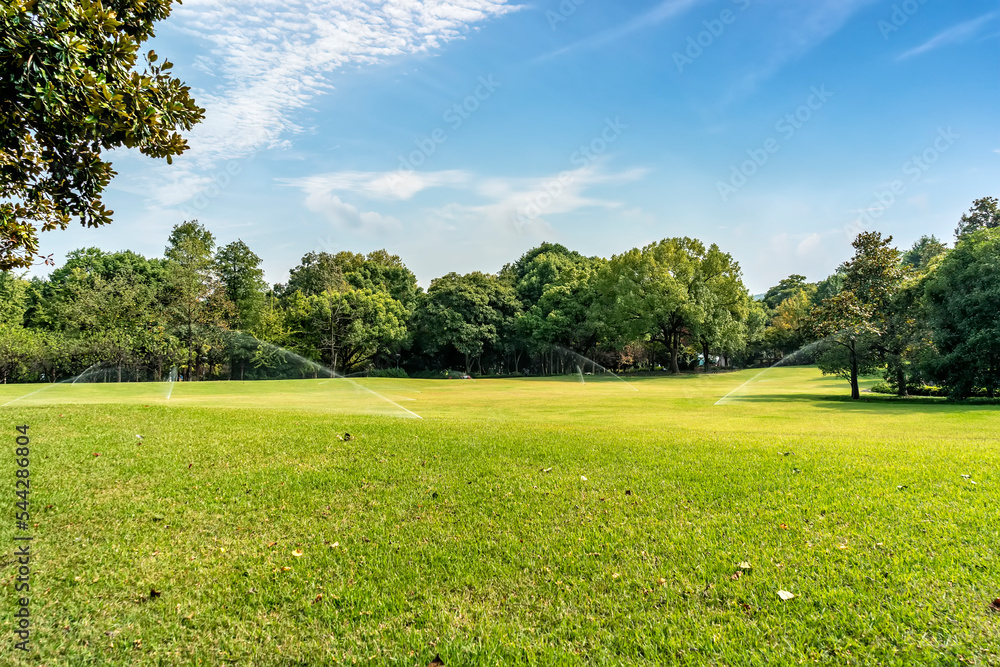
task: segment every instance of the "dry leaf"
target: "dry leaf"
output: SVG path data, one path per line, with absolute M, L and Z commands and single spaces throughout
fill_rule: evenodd
M 989 606 L 989 607 L 992 611 L 999 612 L 1000 612 L 1000 598 L 996 598 Z
M 751 564 L 748 562 L 744 561 L 738 564 L 738 566 L 740 570 L 751 570 L 752 568 Z
M 790 592 L 782 590 L 779 590 L 777 593 L 780 598 L 785 601 L 790 600 L 796 597 L 796 595 Z
M 785 530 L 789 530 L 788 524 L 782 523 L 780 525 L 779 523 L 779 528 Z
M 742 571 L 738 571 L 733 574 L 730 577 L 731 580 L 738 580 L 742 575 Z
M 299 557 L 303 556 L 304 552 L 301 550 L 297 549 L 292 552 L 293 556 L 298 557 Z

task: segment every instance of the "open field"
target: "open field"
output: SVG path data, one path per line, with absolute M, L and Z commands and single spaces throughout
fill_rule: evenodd
M 382 380 L 177 384 L 167 401 L 167 384 L 0 386 L 0 443 L 0 488 L 8 508 L 0 527 L 3 556 L 2 661 L 28 665 L 248 664 L 259 665 L 366 664 L 425 665 L 438 653 L 446 665 L 577 664 L 1000 664 L 1000 617 L 988 607 L 1000 594 L 1000 407 L 870 396 L 860 403 L 844 400 L 848 385 L 806 367 L 717 375 L 628 380 L 638 391 L 612 378 L 454 381 Z M 14 425 L 31 426 L 33 653 L 13 656 Z

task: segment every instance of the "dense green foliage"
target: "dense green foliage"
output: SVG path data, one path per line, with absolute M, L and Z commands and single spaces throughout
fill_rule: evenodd
M 117 0 L 105 4 L 83 0 L 14 0 L 0 4 L 0 233 L 0 271 L 31 266 L 37 252 L 39 230 L 65 229 L 73 219 L 90 228 L 110 223 L 112 213 L 102 204 L 102 193 L 115 173 L 104 152 L 117 147 L 137 148 L 143 155 L 170 160 L 188 147 L 179 132 L 190 129 L 204 114 L 189 95 L 189 88 L 170 74 L 172 65 L 149 51 L 143 71 L 137 69 L 140 46 L 154 35 L 154 23 L 169 16 L 172 0 Z
M 739 265 L 730 254 L 692 238 L 670 238 L 605 259 L 585 256 L 558 244 L 544 243 L 494 273 L 449 274 L 433 280 L 425 293 L 400 258 L 381 249 L 367 254 L 308 252 L 282 285 L 265 284 L 259 256 L 240 240 L 218 249 L 214 235 L 195 220 L 174 227 L 163 258 L 146 258 L 131 252 L 108 253 L 93 248 L 74 251 L 47 279 L 24 280 L 9 272 L 0 275 L 0 382 L 67 379 L 92 366 L 115 367 L 114 377 L 128 380 L 161 379 L 175 367 L 185 379 L 313 377 L 325 368 L 341 375 L 396 369 L 412 375 L 448 376 L 450 371 L 481 375 L 539 375 L 592 372 L 600 365 L 619 371 L 685 370 L 812 363 L 849 381 L 853 398 L 860 397 L 859 377 L 880 372 L 897 394 L 943 392 L 957 398 L 994 394 L 1000 380 L 995 348 L 1000 277 L 995 269 L 1000 229 L 970 221 L 991 199 L 977 200 L 952 251 L 934 237 L 923 237 L 904 253 L 876 232 L 863 232 L 854 241 L 855 254 L 826 279 L 810 284 L 803 275 L 791 274 L 754 301 L 744 286 Z
M 3 381 L 61 380 L 95 365 L 115 367 L 114 378 L 163 380 L 174 366 L 185 380 L 225 378 L 276 378 L 275 369 L 298 357 L 296 377 L 311 377 L 319 371 L 317 364 L 341 375 L 399 368 L 417 373 L 462 369 L 467 374 L 544 374 L 570 372 L 580 364 L 567 363 L 567 354 L 586 355 L 616 369 L 651 367 L 667 362 L 675 371 L 697 365 L 723 364 L 763 330 L 764 314 L 750 299 L 734 259 L 715 246 L 706 247 L 695 239 L 670 239 L 608 260 L 583 256 L 558 245 L 542 244 L 495 274 L 450 274 L 434 280 L 425 293 L 399 257 L 382 250 L 363 255 L 350 252 L 306 254 L 284 285 L 266 286 L 259 256 L 240 240 L 218 249 L 214 235 L 195 220 L 174 227 L 162 259 L 147 259 L 131 252 L 107 253 L 93 248 L 75 251 L 49 278 L 27 282 L 7 272 L 0 287 L 7 298 L 2 308 Z

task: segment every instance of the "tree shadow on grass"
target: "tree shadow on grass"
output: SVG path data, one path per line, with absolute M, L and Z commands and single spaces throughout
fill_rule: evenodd
M 942 397 L 902 397 L 874 394 L 863 394 L 859 400 L 852 400 L 849 395 L 838 395 L 824 396 L 812 394 L 801 394 L 789 393 L 752 396 L 741 396 L 729 400 L 733 403 L 791 403 L 798 404 L 809 403 L 818 407 L 841 411 L 849 410 L 854 412 L 895 411 L 918 413 L 936 413 L 958 409 L 989 409 L 998 410 L 1000 402 L 974 401 L 955 402 Z

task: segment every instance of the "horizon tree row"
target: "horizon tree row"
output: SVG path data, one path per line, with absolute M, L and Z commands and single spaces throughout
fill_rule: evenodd
M 24 279 L 10 272 L 0 273 L 0 382 L 66 379 L 94 366 L 116 367 L 115 380 L 163 379 L 175 366 L 187 380 L 310 377 L 320 372 L 440 375 L 457 368 L 468 374 L 554 374 L 583 371 L 577 357 L 618 371 L 666 369 L 674 373 L 713 366 L 768 366 L 778 361 L 818 363 L 825 372 L 843 374 L 858 397 L 860 376 L 880 372 L 897 393 L 921 393 L 933 381 L 957 397 L 995 394 L 997 382 L 990 314 L 1000 311 L 992 290 L 1000 289 L 990 262 L 996 260 L 995 230 L 1000 224 L 996 198 L 978 199 L 959 223 L 954 251 L 934 237 L 924 237 L 904 253 L 874 232 L 861 233 L 854 242 L 855 256 L 818 284 L 793 273 L 756 300 L 744 286 L 739 265 L 727 252 L 689 237 L 667 239 L 608 258 L 582 256 L 558 244 L 542 243 L 496 273 L 448 274 L 433 280 L 426 293 L 400 258 L 383 250 L 368 253 L 306 253 L 285 284 L 266 285 L 259 256 L 240 240 L 219 248 L 211 232 L 194 220 L 173 228 L 162 258 L 147 258 L 130 251 L 110 253 L 93 248 L 76 250 L 47 278 Z

